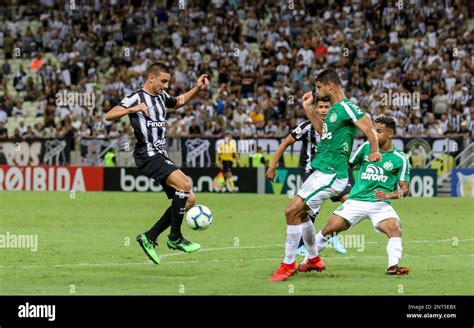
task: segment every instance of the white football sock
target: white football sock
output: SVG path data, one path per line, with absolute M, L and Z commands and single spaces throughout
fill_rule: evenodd
M 402 256 L 402 245 L 401 238 L 399 237 L 391 237 L 393 238 L 389 238 L 386 249 L 388 256 L 388 267 L 392 266 L 397 265 Z
M 310 219 L 309 221 L 302 224 L 302 237 L 306 248 L 308 252 L 308 258 L 312 259 L 318 256 L 318 251 L 316 247 L 316 243 L 315 242 L 316 236 L 314 228 L 314 225 Z
M 292 264 L 295 260 L 298 247 L 302 234 L 302 226 L 301 224 L 299 225 L 287 225 L 287 236 L 285 248 L 285 259 L 282 261 L 287 264 Z
M 325 238 L 321 233 L 321 231 L 319 231 L 316 235 L 316 245 L 318 253 L 323 250 L 326 246 L 326 243 L 329 238 Z

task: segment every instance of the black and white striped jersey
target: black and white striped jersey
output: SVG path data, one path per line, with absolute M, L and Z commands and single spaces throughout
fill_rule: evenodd
M 176 98 L 171 96 L 164 91 L 158 95 L 152 95 L 143 90 L 142 88 L 126 96 L 119 105 L 125 108 L 129 108 L 141 103 L 145 103 L 148 108 L 149 117 L 146 117 L 142 111 L 129 114 L 130 121 L 137 141 L 134 152 L 134 156 L 141 158 L 151 157 L 158 154 L 163 154 L 168 158 L 166 136 L 166 108 L 174 108 L 177 102 Z
M 301 149 L 300 162 L 300 167 L 306 174 L 312 170 L 311 166 L 311 162 L 314 158 L 317 149 L 317 145 L 320 141 L 320 137 L 313 127 L 309 120 L 306 120 L 301 123 L 291 132 L 291 136 L 298 141 L 302 141 L 303 144 Z

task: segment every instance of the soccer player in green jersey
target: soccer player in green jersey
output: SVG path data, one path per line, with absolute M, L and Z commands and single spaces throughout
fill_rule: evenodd
M 317 213 L 320 209 L 323 201 L 342 192 L 348 183 L 348 160 L 351 153 L 354 139 L 358 128 L 366 135 L 370 145 L 370 153 L 367 158 L 371 161 L 376 161 L 380 159 L 378 138 L 371 120 L 359 107 L 346 98 L 337 72 L 331 68 L 320 73 L 315 80 L 316 87 L 319 95 L 318 99 L 330 100 L 332 106 L 323 122 L 312 105 L 313 97 L 311 92 L 306 93 L 303 98 L 303 106 L 310 122 L 321 137 L 315 157 L 311 164 L 314 171 L 304 182 L 297 194 L 286 208 L 285 213 L 287 225 L 287 235 L 285 247 L 285 257 L 279 268 L 268 280 L 273 281 L 284 281 L 298 271 L 324 270 L 325 265 L 318 253 L 315 241 L 315 232 L 313 223 L 309 220 L 307 212 Z M 304 266 L 297 267 L 295 259 L 299 242 L 302 237 L 308 252 L 308 260 L 304 262 Z
M 360 146 L 350 159 L 349 165 L 353 166 L 360 165 L 359 176 L 346 202 L 335 210 L 326 225 L 316 236 L 316 244 L 319 251 L 324 249 L 328 236 L 348 229 L 365 219 L 369 219 L 377 232 L 385 233 L 389 239 L 386 249 L 388 256 L 388 268 L 386 273 L 392 275 L 402 275 L 410 273 L 408 268 L 397 266 L 402 256 L 402 249 L 400 219 L 390 203 L 390 199 L 400 199 L 409 195 L 410 168 L 409 161 L 402 151 L 393 146 L 392 139 L 396 129 L 396 125 L 394 119 L 390 117 L 380 117 L 375 120 L 375 127 L 378 134 L 381 156 L 381 161 L 375 162 L 368 160 L 370 148 L 367 142 Z

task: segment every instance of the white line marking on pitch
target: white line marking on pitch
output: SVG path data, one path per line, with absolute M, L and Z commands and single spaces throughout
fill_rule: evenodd
M 0 269 L 29 268 L 51 268 L 74 267 L 89 267 L 112 266 L 148 265 L 148 262 L 130 262 L 128 263 L 84 263 L 68 264 L 46 265 L 0 265 Z M 198 260 L 184 261 L 164 262 L 161 264 L 210 263 L 228 262 L 241 261 L 271 261 L 279 260 L 276 258 L 267 258 L 265 259 L 245 259 L 223 260 L 218 259 L 205 261 Z M 283 247 L 283 244 L 275 244 L 271 245 L 247 246 L 235 246 L 203 249 L 199 250 L 199 253 L 226 250 L 231 250 L 253 249 L 264 248 Z M 465 255 L 461 254 L 440 254 L 442 255 L 429 256 L 419 255 L 412 256 L 406 255 L 403 257 L 455 257 L 474 256 L 474 254 L 469 254 Z M 404 241 L 404 243 L 425 243 L 452 242 L 452 239 L 446 239 L 444 240 L 412 240 Z M 168 257 L 184 255 L 188 253 L 177 252 L 179 253 L 170 253 L 159 256 L 162 259 Z M 349 256 L 327 257 L 332 260 L 337 259 L 353 259 L 358 257 L 350 255 Z M 377 258 L 382 258 L 386 256 L 363 256 L 364 259 Z M 457 242 L 474 241 L 474 239 L 461 239 Z M 368 242 L 366 243 L 381 244 L 385 242 Z
M 92 267 L 115 266 L 124 266 L 147 265 L 151 264 L 148 262 L 132 262 L 128 263 L 82 263 L 72 264 L 50 265 L 42 265 L 34 266 L 36 265 L 14 266 L 0 266 L 0 268 L 52 268 L 75 267 Z M 159 265 L 168 264 L 196 264 L 233 262 L 251 262 L 274 261 L 280 260 L 282 258 L 271 258 L 249 259 L 240 258 L 242 259 L 226 259 L 204 260 L 176 261 L 162 263 Z M 474 254 L 440 254 L 431 256 L 421 255 L 405 255 L 404 258 L 415 258 L 419 257 L 428 258 L 463 257 L 474 257 Z M 330 259 L 330 261 L 337 260 L 367 259 L 382 259 L 387 257 L 381 255 L 379 256 L 347 256 L 325 257 L 325 259 Z

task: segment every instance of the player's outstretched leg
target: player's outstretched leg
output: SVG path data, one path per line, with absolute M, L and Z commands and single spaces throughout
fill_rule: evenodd
M 338 235 L 336 234 L 334 235 L 328 239 L 328 243 L 332 244 L 332 245 L 336 252 L 340 254 L 344 254 L 348 252 L 347 251 L 343 245 L 341 243 Z
M 334 214 L 333 214 L 328 221 L 325 227 L 320 231 L 316 235 L 315 240 L 316 248 L 318 253 L 325 248 L 328 240 L 326 236 L 342 231 L 347 230 L 349 226 L 347 222 L 342 218 Z M 325 265 L 322 260 L 312 259 L 308 258 L 299 266 L 298 270 L 302 272 L 308 272 L 314 270 L 320 271 L 325 270 Z
M 136 239 L 139 244 L 147 256 L 153 263 L 157 264 L 161 263 L 155 249 L 158 244 L 156 241 L 159 235 L 171 225 L 171 206 L 166 209 L 166 210 L 160 219 L 155 223 L 151 229 L 144 233 L 138 235 Z M 195 195 L 191 192 L 189 197 L 186 203 L 186 209 L 191 208 L 195 203 Z
M 388 257 L 388 269 L 386 270 L 386 274 L 391 275 L 404 275 L 409 273 L 409 269 L 406 267 L 400 267 L 398 264 L 402 256 L 402 239 L 401 241 L 402 232 L 400 226 L 400 221 L 395 218 L 389 218 L 382 221 L 377 224 L 377 228 L 386 234 L 389 238 L 386 249 Z
M 344 254 L 348 252 L 347 251 L 343 245 L 341 243 L 338 235 L 333 233 L 332 237 L 329 238 L 327 242 L 332 245 L 336 252 L 340 254 Z M 349 182 L 347 184 L 343 191 L 338 195 L 331 197 L 332 202 L 338 202 L 340 201 L 342 205 L 347 199 L 350 192 L 351 192 L 352 186 Z
M 168 236 L 167 244 L 170 249 L 183 251 L 188 253 L 196 251 L 201 248 L 200 244 L 186 240 L 182 235 L 181 230 L 181 226 L 186 208 L 186 204 L 191 192 L 191 184 L 189 178 L 180 170 L 173 171 L 167 178 L 166 184 L 175 189 L 171 205 L 171 230 Z

